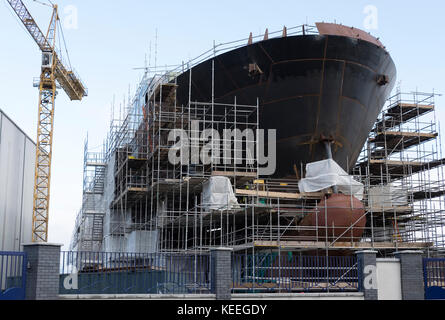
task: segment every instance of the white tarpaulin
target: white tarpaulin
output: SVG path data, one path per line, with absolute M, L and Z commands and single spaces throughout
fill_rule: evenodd
M 408 192 L 402 188 L 394 186 L 391 184 L 388 185 L 376 186 L 369 189 L 369 205 L 374 208 L 386 209 L 398 206 L 404 206 L 408 205 Z
M 238 203 L 233 191 L 231 183 L 229 178 L 220 176 L 214 176 L 204 183 L 203 188 L 203 205 L 205 209 L 210 210 L 228 210 L 236 208 L 240 208 L 239 207 Z
M 357 199 L 362 200 L 364 187 L 362 183 L 355 181 L 352 176 L 348 175 L 334 160 L 330 159 L 307 164 L 306 169 L 306 178 L 301 180 L 299 183 L 299 188 L 300 192 L 317 192 L 334 186 L 338 186 L 338 191 L 347 195 L 354 195 Z

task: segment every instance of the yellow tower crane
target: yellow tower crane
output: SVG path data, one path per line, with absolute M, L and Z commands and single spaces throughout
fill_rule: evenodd
M 59 18 L 57 5 L 51 4 L 53 12 L 46 36 L 42 32 L 21 0 L 7 0 L 7 1 L 39 47 L 42 52 L 42 65 L 39 85 L 39 96 L 37 138 L 33 208 L 32 242 L 48 242 L 48 228 L 52 150 L 54 119 L 55 101 L 58 85 L 65 91 L 71 101 L 75 100 L 80 101 L 87 95 L 87 90 L 79 78 L 72 69 L 66 67 L 62 62 L 56 50 L 56 37 Z

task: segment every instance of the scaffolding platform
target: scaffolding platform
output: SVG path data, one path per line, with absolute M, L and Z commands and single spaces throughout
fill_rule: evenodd
M 430 141 L 438 137 L 438 133 L 409 132 L 391 131 L 378 131 L 374 137 L 369 139 L 369 143 L 385 143 L 386 149 L 376 150 L 370 155 L 372 159 L 382 159 L 395 152 L 400 152 L 411 147 Z
M 248 196 L 255 197 L 271 199 L 270 198 L 280 199 L 301 200 L 308 199 L 317 200 L 321 200 L 327 193 L 318 192 L 312 193 L 298 193 L 276 192 L 262 191 L 256 190 L 252 190 L 236 189 L 234 193 L 238 196 Z
M 182 179 L 163 179 L 155 182 L 148 187 L 147 192 L 151 192 L 153 191 L 161 193 L 166 193 L 168 194 L 181 191 L 186 192 L 192 193 L 201 192 L 203 183 L 209 179 L 205 177 L 185 177 Z
M 386 207 L 382 208 L 376 207 L 369 207 L 368 206 L 367 211 L 372 212 L 372 214 L 377 215 L 381 214 L 381 215 L 385 214 L 408 215 L 413 213 L 414 209 L 411 205 L 406 205 L 408 206 L 402 206 Z
M 402 123 L 413 119 L 430 112 L 434 111 L 435 107 L 434 105 L 426 105 L 410 103 L 403 103 L 397 102 L 395 105 L 390 107 L 385 111 L 383 119 L 377 122 L 374 127 L 373 132 L 377 132 L 383 130 L 390 129 L 398 126 Z
M 305 249 L 355 249 L 359 250 L 372 249 L 386 249 L 390 250 L 407 249 L 424 249 L 433 246 L 433 243 L 407 242 L 337 242 L 333 243 L 329 242 L 313 241 L 255 241 L 250 245 L 256 248 L 278 248 L 290 250 Z
M 235 185 L 238 186 L 236 187 L 246 184 L 247 182 L 251 182 L 259 178 L 257 172 L 245 172 L 229 171 L 231 172 L 225 171 L 213 171 L 211 176 L 222 176 L 230 178 L 234 183 L 236 181 Z
M 118 209 L 122 207 L 122 206 L 124 202 L 126 206 L 129 203 L 133 203 L 138 201 L 144 198 L 148 191 L 148 188 L 138 187 L 130 187 L 128 188 L 127 188 L 121 193 L 118 196 L 110 205 L 110 209 Z
M 445 195 L 445 186 L 443 186 L 439 189 L 426 189 L 421 191 L 417 191 L 413 193 L 413 199 L 419 201 L 417 200 L 421 200 L 430 199 L 439 198 Z
M 400 176 L 408 174 L 414 174 L 423 171 L 429 170 L 440 166 L 445 165 L 445 159 L 436 160 L 427 162 L 411 161 L 394 160 L 380 159 L 370 159 L 369 161 L 360 163 L 359 165 L 364 171 L 369 165 L 369 174 L 374 176 L 378 176 L 382 172 L 382 168 L 387 169 L 388 174 L 401 177 Z

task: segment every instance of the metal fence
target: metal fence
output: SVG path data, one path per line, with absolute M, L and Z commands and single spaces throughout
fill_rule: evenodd
M 238 254 L 233 256 L 232 264 L 233 278 L 233 292 L 318 292 L 341 291 L 358 291 L 358 275 L 357 258 L 353 256 L 347 256 L 337 257 L 331 256 L 327 257 L 321 256 L 305 256 L 293 255 L 289 253 L 279 255 L 277 253 L 252 255 Z
M 424 258 L 423 261 L 424 276 L 425 292 L 425 298 L 428 300 L 441 300 L 445 299 L 445 258 Z
M 26 273 L 27 263 L 26 253 L 20 252 L 0 252 L 0 300 L 25 300 L 26 277 Z
M 200 294 L 211 293 L 211 259 L 209 254 L 192 255 L 188 254 L 159 254 L 84 252 L 61 252 L 60 294 Z

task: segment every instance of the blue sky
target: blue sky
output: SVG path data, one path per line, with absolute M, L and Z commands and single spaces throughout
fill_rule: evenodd
M 87 0 L 72 1 L 58 0 L 63 24 L 70 19 L 67 5 L 76 7 L 78 20 L 77 27 L 64 30 L 72 64 L 89 88 L 89 96 L 82 102 L 70 102 L 64 93 L 60 92 L 56 104 L 56 110 L 49 236 L 50 242 L 69 244 L 75 217 L 81 205 L 82 193 L 83 143 L 88 131 L 91 146 L 100 146 L 108 130 L 111 105 L 114 96 L 118 105 L 128 93 L 129 86 L 134 91 L 142 72 L 132 68 L 144 66 L 144 58 L 152 41 L 152 63 L 154 63 L 154 48 L 156 29 L 158 30 L 157 65 L 176 64 L 196 56 L 212 47 L 213 41 L 220 43 L 248 37 L 249 33 L 262 34 L 267 27 L 271 31 L 280 30 L 284 25 L 291 27 L 306 23 L 313 24 L 320 21 L 341 23 L 363 29 L 366 16 L 364 9 L 368 4 L 378 8 L 378 28 L 369 32 L 380 38 L 391 54 L 398 68 L 398 78 L 404 91 L 418 90 L 445 93 L 445 64 L 443 58 L 445 50 L 444 21 L 445 1 L 378 1 L 374 0 L 310 1 L 240 1 L 201 1 L 154 1 L 132 0 L 125 1 Z M 40 50 L 15 17 L 6 1 L 2 0 L 0 6 L 0 33 L 3 45 L 0 51 L 0 107 L 29 135 L 35 139 L 36 133 L 38 90 L 32 87 L 32 78 L 40 76 Z M 42 29 L 46 29 L 50 20 L 51 9 L 29 0 L 23 0 Z M 445 98 L 437 98 L 438 120 L 445 123 Z

